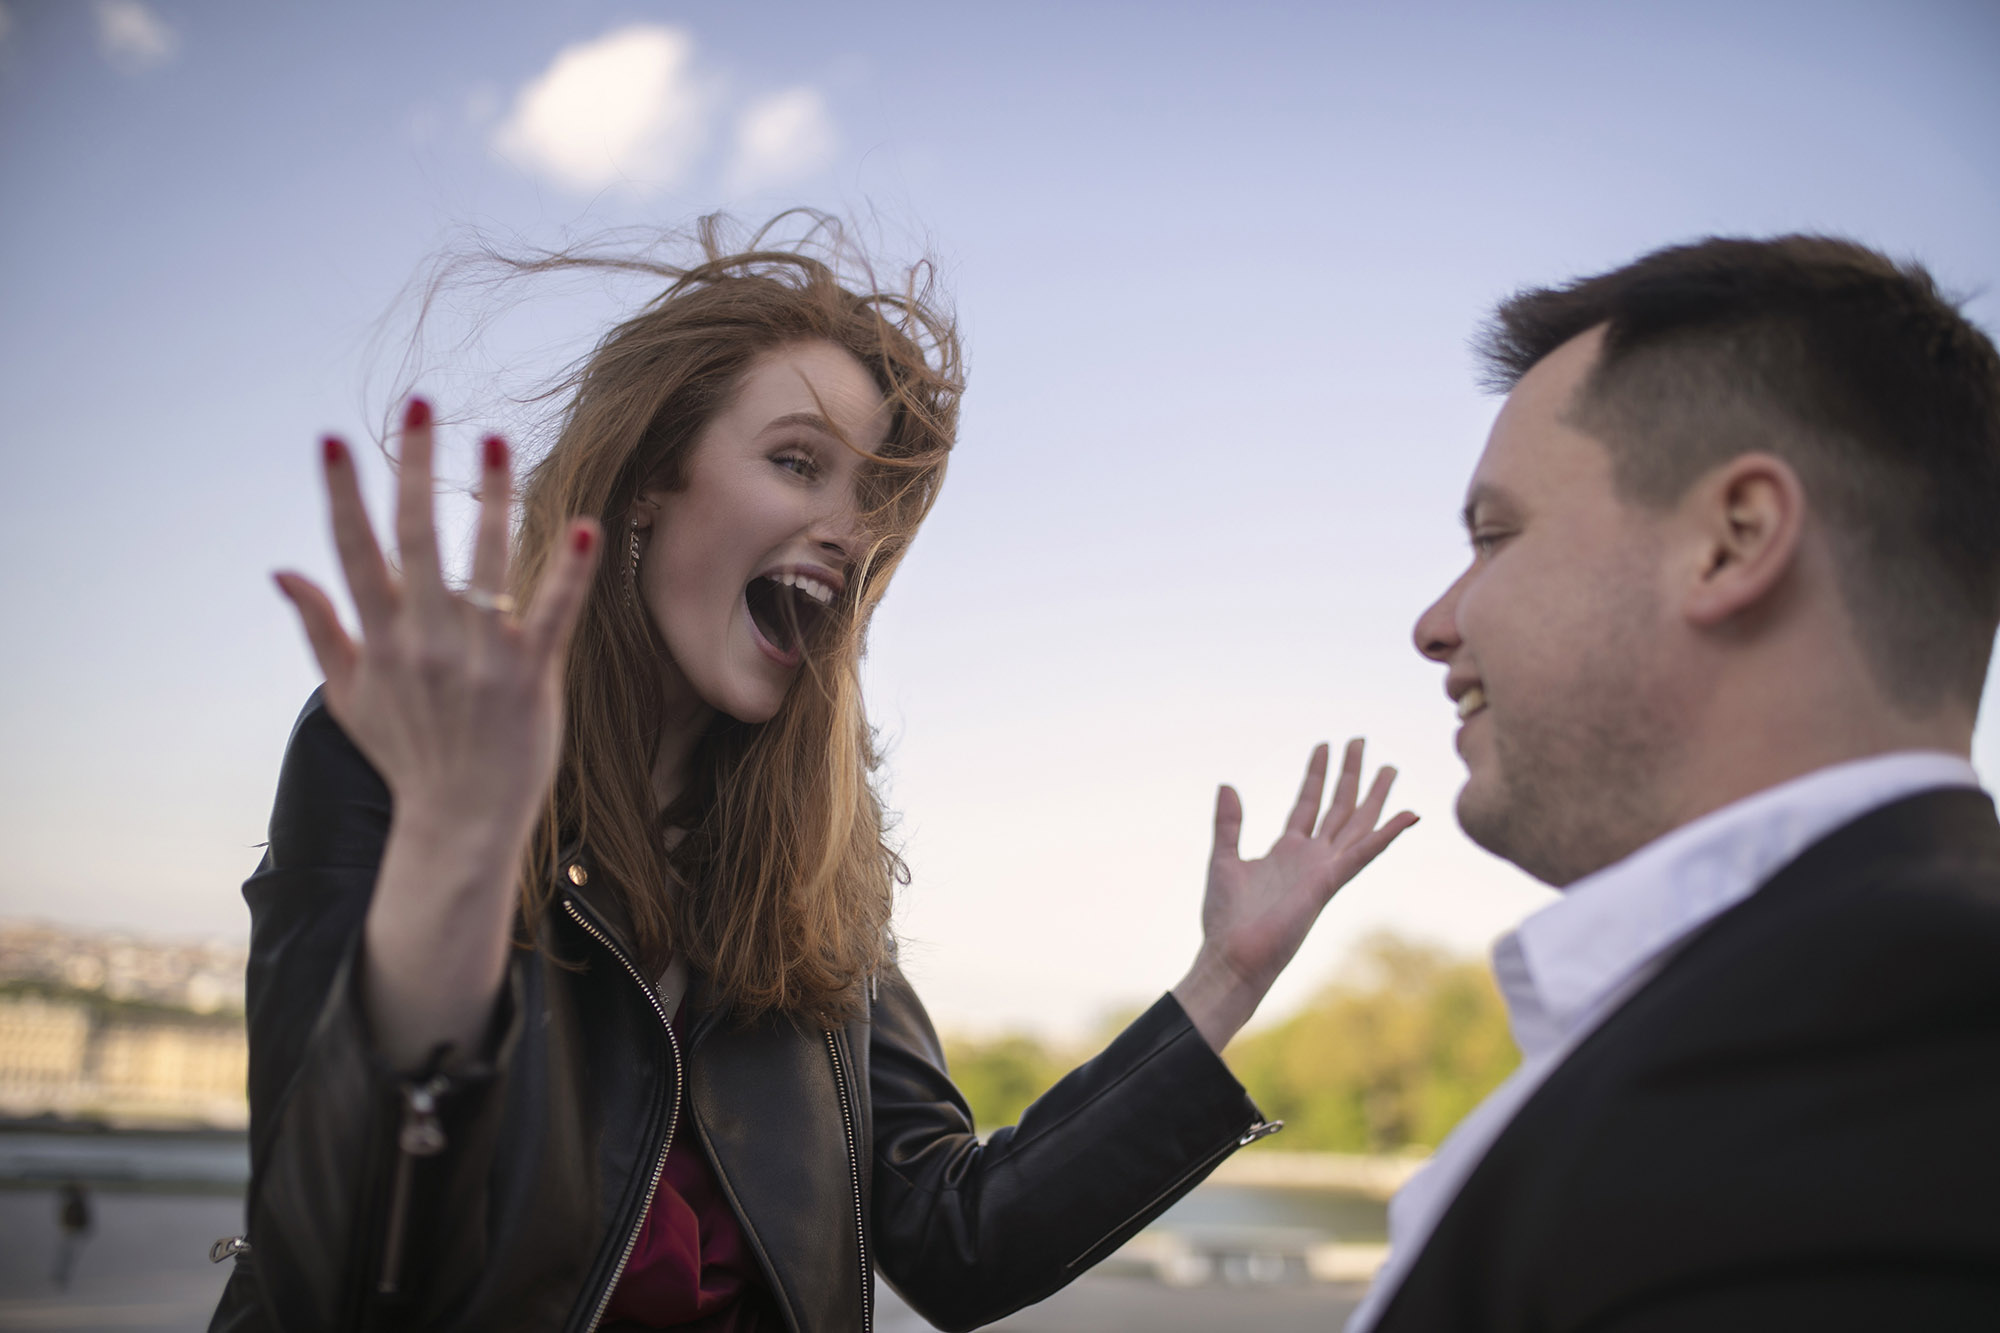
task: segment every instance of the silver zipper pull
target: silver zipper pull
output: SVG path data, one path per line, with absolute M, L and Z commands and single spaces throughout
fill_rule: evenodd
M 450 1085 L 444 1076 L 437 1076 L 425 1083 L 405 1085 L 404 1090 L 405 1110 L 398 1141 L 401 1151 L 409 1156 L 424 1157 L 436 1155 L 446 1147 L 446 1137 L 437 1118 L 437 1099 Z
M 1284 1128 L 1285 1122 L 1281 1119 L 1266 1122 L 1262 1120 L 1249 1127 L 1237 1142 L 1237 1147 L 1244 1147 L 1258 1140 L 1277 1133 Z
M 209 1251 L 209 1257 L 212 1263 L 220 1263 L 241 1254 L 247 1254 L 252 1250 L 246 1235 L 238 1235 L 217 1239 L 212 1245 Z
M 395 1166 L 378 1288 L 380 1294 L 396 1294 L 399 1289 L 413 1171 L 413 1159 L 438 1155 L 448 1143 L 437 1117 L 437 1100 L 450 1086 L 448 1078 L 438 1074 L 424 1083 L 405 1083 L 402 1088 L 404 1111 L 397 1141 L 400 1153 Z

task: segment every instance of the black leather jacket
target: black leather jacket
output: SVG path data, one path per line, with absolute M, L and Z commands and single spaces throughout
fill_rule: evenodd
M 517 950 L 483 1051 L 403 1077 L 383 1065 L 369 1037 L 355 979 L 362 924 L 389 826 L 389 792 L 314 696 L 297 723 L 283 764 L 264 861 L 243 888 L 253 917 L 249 986 L 252 1177 L 247 1203 L 248 1251 L 239 1256 L 211 1330 L 396 1328 L 590 1330 L 599 1319 L 648 1207 L 677 1117 L 685 1117 L 735 1211 L 786 1326 L 800 1333 L 869 1329 L 875 1270 L 941 1329 L 974 1328 L 1053 1293 L 1139 1230 L 1234 1150 L 1271 1129 L 1169 995 L 1031 1107 L 1018 1125 L 979 1141 L 920 1001 L 893 968 L 876 981 L 867 1016 L 836 1031 L 804 1030 L 783 1019 L 741 1025 L 709 1003 L 695 979 L 678 1040 L 630 955 L 616 897 L 582 852 L 568 860 L 540 950 Z

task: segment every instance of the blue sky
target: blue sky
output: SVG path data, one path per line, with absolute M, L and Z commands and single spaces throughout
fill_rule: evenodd
M 1454 514 L 1495 404 L 1475 391 L 1466 339 L 1496 298 L 1702 234 L 1834 230 L 1929 263 L 1989 330 L 2000 328 L 2000 11 L 1985 3 L 811 6 L 453 3 L 325 7 L 7 0 L 0 10 L 0 609 L 0 912 L 190 934 L 236 933 L 287 725 L 314 681 L 305 647 L 265 576 L 278 565 L 332 572 L 311 457 L 316 433 L 380 420 L 408 330 L 407 284 L 475 227 L 509 245 L 559 244 L 626 227 L 672 228 L 720 206 L 754 220 L 796 202 L 853 214 L 888 260 L 934 250 L 969 339 L 972 385 L 950 483 L 880 617 L 868 674 L 914 881 L 902 904 L 909 965 L 945 1024 L 1072 1031 L 1172 983 L 1191 957 L 1213 783 L 1238 782 L 1249 806 L 1248 842 L 1273 832 L 1309 743 L 1364 731 L 1404 772 L 1403 798 L 1427 820 L 1335 904 L 1266 1012 L 1302 1000 L 1361 934 L 1382 924 L 1476 950 L 1545 895 L 1462 839 L 1449 814 L 1460 775 L 1438 673 L 1410 651 L 1408 626 L 1464 556 Z M 422 381 L 447 413 L 469 414 L 548 374 L 642 292 L 591 287 L 510 293 L 476 349 L 433 348 Z M 1975 758 L 1995 771 L 2000 734 L 1987 722 Z

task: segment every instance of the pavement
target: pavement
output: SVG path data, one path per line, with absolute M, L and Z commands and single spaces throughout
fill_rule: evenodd
M 1365 1285 L 1315 1283 L 1227 1286 L 1171 1287 L 1150 1278 L 1089 1273 L 1047 1300 L 986 1327 L 998 1333 L 1227 1333 L 1239 1329 L 1260 1333 L 1338 1333 L 1366 1290 Z M 931 1328 L 884 1288 L 879 1288 L 875 1327 L 878 1333 L 924 1333 Z
M 233 1197 L 92 1191 L 93 1228 L 77 1253 L 68 1288 L 60 1288 L 52 1278 L 59 1240 L 56 1192 L 42 1189 L 0 1189 L 0 1330 L 119 1330 L 123 1333 L 194 1333 L 205 1329 L 228 1275 L 228 1265 L 211 1265 L 206 1254 L 214 1239 L 241 1231 L 241 1201 Z
M 96 1191 L 91 1197 L 95 1226 L 80 1249 L 67 1290 L 56 1285 L 52 1275 L 59 1240 L 56 1193 L 42 1189 L 0 1189 L 0 1330 L 118 1330 L 122 1333 L 197 1333 L 205 1329 L 230 1267 L 210 1264 L 206 1254 L 213 1240 L 241 1231 L 240 1201 L 230 1197 Z M 1050 1299 L 988 1327 L 1008 1333 L 1215 1333 L 1219 1330 L 1254 1329 L 1261 1333 L 1337 1333 L 1365 1289 L 1360 1284 L 1303 1282 L 1173 1287 L 1147 1277 L 1092 1273 Z M 922 1333 L 930 1327 L 883 1287 L 877 1301 L 877 1333 Z

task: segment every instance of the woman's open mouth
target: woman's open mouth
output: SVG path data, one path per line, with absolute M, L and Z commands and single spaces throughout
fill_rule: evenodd
M 753 634 L 766 654 L 783 666 L 797 667 L 818 632 L 831 617 L 831 604 L 836 594 L 831 586 L 808 575 L 779 573 L 753 578 L 745 588 L 744 597 Z

